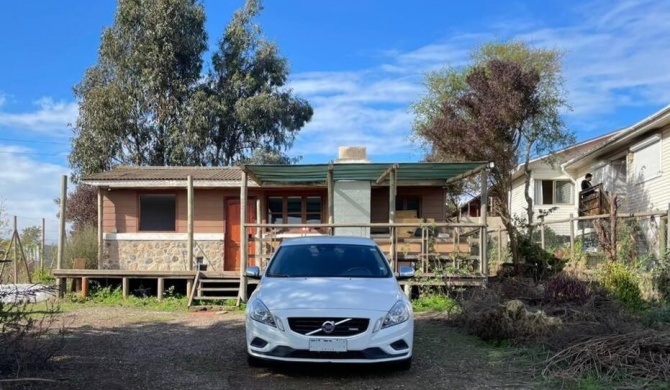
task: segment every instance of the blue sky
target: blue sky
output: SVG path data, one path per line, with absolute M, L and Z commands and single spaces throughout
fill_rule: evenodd
M 565 120 L 582 141 L 637 122 L 670 102 L 670 2 L 664 1 L 454 1 L 349 0 L 327 1 L 301 0 L 264 0 L 265 9 L 258 20 L 267 38 L 275 42 L 291 64 L 290 85 L 297 94 L 309 100 L 316 111 L 312 122 L 302 130 L 290 154 L 303 156 L 303 162 L 325 162 L 336 157 L 338 145 L 365 145 L 372 161 L 417 161 L 422 153 L 410 140 L 412 115 L 408 106 L 422 94 L 422 75 L 429 70 L 462 65 L 477 45 L 493 40 L 525 39 L 534 45 L 563 50 L 566 87 L 573 110 L 565 113 Z M 78 117 L 71 87 L 80 80 L 86 68 L 95 63 L 102 29 L 112 24 L 117 1 L 44 0 L 0 1 L 0 195 L 8 215 L 20 215 L 20 225 L 36 225 L 42 216 L 55 223 L 56 208 L 52 199 L 58 196 L 60 175 L 68 173 L 66 156 L 69 150 L 70 124 Z M 234 10 L 242 6 L 244 0 L 205 0 L 210 48 L 215 45 Z

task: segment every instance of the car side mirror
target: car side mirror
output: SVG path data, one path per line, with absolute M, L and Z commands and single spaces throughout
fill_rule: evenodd
M 245 274 L 248 278 L 253 279 L 261 279 L 260 271 L 260 267 L 256 266 L 250 266 L 246 268 Z
M 415 272 L 413 267 L 407 266 L 401 266 L 397 278 L 399 280 L 409 279 L 414 277 L 415 276 Z

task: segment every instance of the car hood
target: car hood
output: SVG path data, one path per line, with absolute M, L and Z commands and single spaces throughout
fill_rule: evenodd
M 388 311 L 399 300 L 404 296 L 395 278 L 263 278 L 254 297 L 259 299 L 271 310 L 306 309 L 339 309 Z

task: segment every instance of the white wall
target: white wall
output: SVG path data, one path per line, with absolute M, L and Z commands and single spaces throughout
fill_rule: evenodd
M 334 186 L 334 223 L 338 224 L 353 223 L 370 223 L 371 207 L 371 183 L 360 181 L 335 181 Z M 369 228 L 348 228 L 336 228 L 334 234 L 343 235 L 369 237 Z
M 531 165 L 532 175 L 529 191 L 531 197 L 535 198 L 535 180 L 557 180 L 572 181 L 571 178 L 561 171 L 560 166 L 557 162 L 553 167 L 549 164 L 538 160 Z M 543 205 L 533 204 L 535 222 L 537 222 L 540 210 L 545 210 L 556 207 L 556 210 L 549 214 L 545 219 L 546 222 L 567 219 L 572 213 L 575 218 L 578 212 L 575 194 L 579 191 L 578 184 L 573 182 L 573 202 L 569 204 Z M 527 204 L 525 199 L 524 190 L 525 177 L 522 177 L 514 181 L 513 185 L 511 203 L 511 214 L 523 217 L 527 216 L 525 208 Z M 570 231 L 570 226 L 568 222 L 564 223 L 547 225 L 559 235 L 569 235 Z

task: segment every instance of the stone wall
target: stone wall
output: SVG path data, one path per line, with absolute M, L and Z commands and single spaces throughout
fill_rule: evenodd
M 105 240 L 105 257 L 103 263 L 103 269 L 135 270 L 162 271 L 179 271 L 188 270 L 187 253 L 187 242 L 175 240 Z M 194 257 L 202 256 L 204 263 L 208 265 L 208 270 L 214 270 L 219 271 L 223 270 L 224 241 L 220 240 L 209 241 L 197 240 L 194 244 Z

